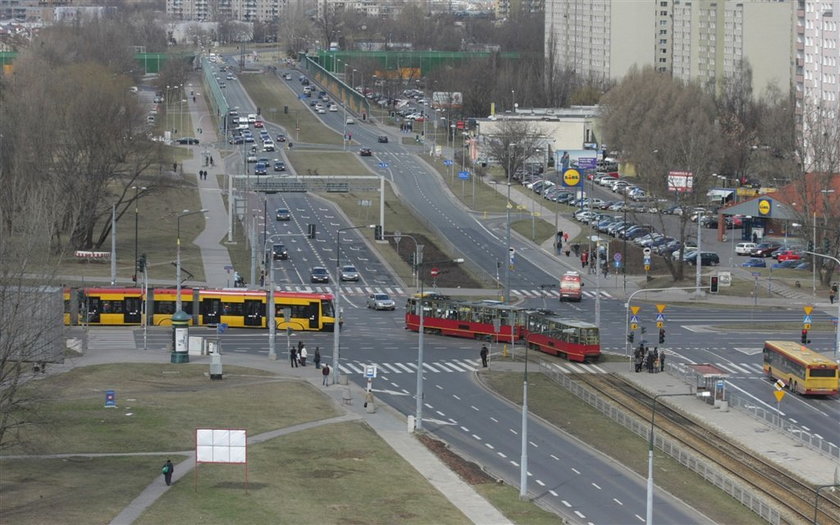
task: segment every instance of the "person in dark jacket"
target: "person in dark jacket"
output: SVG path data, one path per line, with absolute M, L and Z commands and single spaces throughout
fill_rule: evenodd
M 298 363 L 297 348 L 293 346 L 291 347 L 290 348 L 290 363 L 292 367 L 298 367 Z
M 313 359 L 315 366 L 316 369 L 320 369 L 321 356 L 319 347 L 317 345 L 316 347 Z
M 486 368 L 488 365 L 487 359 L 488 357 L 489 351 L 486 345 L 483 345 L 480 351 L 480 355 L 482 362 L 482 366 Z
M 172 477 L 174 470 L 174 466 L 169 458 L 166 462 L 162 468 L 162 472 L 164 476 L 166 485 L 168 486 L 171 485 Z

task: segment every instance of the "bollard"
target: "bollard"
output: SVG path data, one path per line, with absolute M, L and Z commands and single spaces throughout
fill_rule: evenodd
M 407 431 L 412 434 L 415 430 L 415 416 L 411 415 L 410 414 L 407 418 Z

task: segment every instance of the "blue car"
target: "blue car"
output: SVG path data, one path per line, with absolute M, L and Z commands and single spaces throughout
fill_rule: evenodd
M 794 268 L 802 262 L 799 260 L 789 260 L 775 263 L 770 267 L 773 269 L 790 269 Z
M 766 263 L 764 259 L 751 258 L 740 265 L 743 267 L 751 267 L 766 268 Z

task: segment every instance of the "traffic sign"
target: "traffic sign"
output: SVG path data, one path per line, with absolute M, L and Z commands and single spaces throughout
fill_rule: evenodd
M 614 256 L 614 261 L 619 262 L 622 260 L 622 254 L 620 253 L 615 253 Z
M 639 321 L 638 317 L 636 315 L 632 315 L 634 316 L 631 316 L 630 322 L 634 324 L 637 324 Z
M 440 268 L 433 268 L 430 270 L 430 274 L 433 278 L 434 277 L 438 276 L 440 272 L 439 269 Z
M 369 379 L 378 377 L 377 376 L 377 365 L 366 365 L 365 368 L 365 377 Z
M 596 169 L 597 165 L 597 157 L 582 157 L 577 159 L 577 163 L 579 168 L 585 170 L 592 170 Z
M 651 254 L 651 250 L 649 247 L 645 247 L 643 251 L 643 253 L 648 259 Z
M 812 323 L 812 317 L 809 315 L 805 315 L 803 318 L 803 323 L 809 324 Z
M 459 171 L 458 174 L 458 178 L 464 180 L 469 179 L 469 172 L 467 171 Z
M 638 312 L 640 310 L 640 306 L 631 306 L 630 309 L 633 315 L 635 316 Z
M 656 324 L 657 328 L 663 328 L 664 326 L 664 322 L 660 321 L 657 321 Z
M 786 393 L 787 392 L 780 390 L 774 391 L 774 393 L 777 400 L 777 402 L 781 402 Z
M 661 314 L 657 314 L 656 319 L 657 322 L 661 322 L 665 321 L 665 319 L 664 315 L 660 313 Z
M 644 267 L 645 271 L 650 271 L 651 267 L 651 265 L 649 264 L 645 264 Z
M 630 329 L 633 330 L 639 329 L 638 328 L 638 324 L 634 323 L 631 323 L 630 325 Z
M 656 308 L 659 313 L 663 313 L 667 306 L 668 305 L 663 304 L 656 304 Z
M 454 163 L 455 162 L 451 159 L 445 159 L 443 162 L 445 166 L 452 166 Z
M 651 264 L 651 257 L 647 256 L 646 255 L 643 259 L 643 263 L 647 266 L 650 266 Z
M 811 328 L 811 323 L 804 323 L 803 325 L 803 329 L 807 330 Z
M 389 166 L 390 165 L 386 162 L 379 162 L 378 167 L 382 169 L 387 169 Z
M 806 315 L 806 316 L 810 316 L 810 315 L 812 312 L 814 307 L 812 306 L 803 306 L 803 309 Z
M 780 390 L 784 389 L 786 385 L 785 384 L 783 380 L 780 379 L 776 381 L 774 385 L 776 390 Z

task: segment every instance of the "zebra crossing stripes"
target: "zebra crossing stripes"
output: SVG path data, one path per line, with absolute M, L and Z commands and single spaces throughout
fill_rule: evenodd
M 88 349 L 93 350 L 134 349 L 137 348 L 134 332 L 134 330 L 126 330 L 123 328 L 116 328 L 104 327 L 88 331 Z
M 527 298 L 545 298 L 560 299 L 560 293 L 556 290 L 551 289 L 547 290 L 533 289 L 529 290 L 519 289 L 512 289 L 510 294 L 521 296 Z M 582 296 L 590 298 L 595 298 L 597 294 L 596 292 L 588 291 L 583 291 Z M 612 299 L 613 297 L 608 291 L 600 291 L 600 297 L 608 299 Z
M 375 293 L 384 293 L 394 297 L 407 296 L 411 293 L 397 286 L 370 286 L 348 285 L 346 284 L 341 286 L 342 295 L 347 296 L 366 296 Z M 526 298 L 544 298 L 559 299 L 560 295 L 557 290 L 527 289 L 512 289 L 510 294 Z M 320 293 L 335 294 L 335 289 L 331 286 L 285 285 L 278 285 L 279 290 L 291 292 L 310 293 Z M 582 291 L 583 296 L 589 298 L 595 298 L 597 292 L 591 291 Z M 601 290 L 600 293 L 601 298 L 610 299 L 615 299 L 609 292 Z
M 379 373 L 384 374 L 392 373 L 395 374 L 416 374 L 417 370 L 417 364 L 412 362 L 404 363 L 399 362 L 387 363 L 367 363 L 363 364 L 350 362 L 345 362 L 339 365 L 339 368 L 343 374 L 364 374 L 365 365 L 375 364 L 380 369 Z M 463 360 L 450 360 L 443 362 L 423 362 L 424 373 L 462 373 L 475 371 L 481 366 L 478 360 L 461 359 Z

